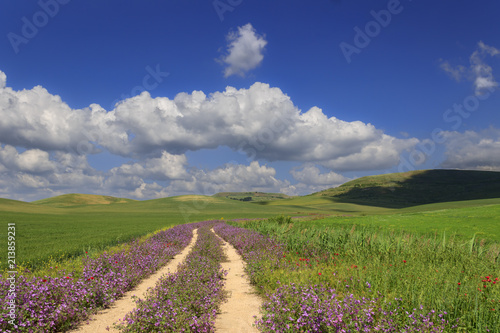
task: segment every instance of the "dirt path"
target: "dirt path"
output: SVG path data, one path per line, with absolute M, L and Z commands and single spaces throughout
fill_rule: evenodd
M 254 316 L 258 316 L 259 314 L 262 301 L 255 293 L 244 270 L 245 263 L 234 247 L 224 241 L 223 248 L 228 258 L 228 262 L 222 263 L 223 269 L 230 271 L 226 277 L 226 284 L 225 288 L 229 293 L 229 300 L 221 305 L 221 314 L 216 318 L 215 327 L 217 332 L 241 333 L 254 332 L 259 332 L 256 328 L 251 325 L 255 322 Z
M 113 324 L 124 318 L 126 314 L 135 308 L 135 303 L 132 299 L 132 296 L 136 295 L 142 297 L 150 287 L 154 287 L 159 278 L 164 274 L 169 272 L 173 273 L 177 270 L 177 266 L 181 263 L 194 246 L 197 238 L 197 231 L 193 229 L 193 237 L 189 245 L 180 253 L 175 256 L 168 264 L 146 279 L 141 282 L 136 288 L 124 294 L 124 296 L 118 300 L 108 309 L 106 309 L 93 316 L 88 324 L 84 324 L 77 329 L 70 332 L 79 333 L 90 333 L 113 332 L 120 332 L 113 328 Z

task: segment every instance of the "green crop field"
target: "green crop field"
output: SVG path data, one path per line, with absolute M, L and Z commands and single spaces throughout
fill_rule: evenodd
M 119 244 L 162 228 L 183 223 L 212 219 L 264 218 L 282 214 L 290 216 L 305 216 L 309 219 L 325 218 L 309 224 L 316 226 L 330 226 L 361 225 L 424 233 L 445 233 L 450 236 L 454 234 L 458 237 L 484 239 L 500 241 L 500 198 L 490 198 L 500 184 L 495 180 L 499 173 L 493 172 L 459 172 L 442 170 L 366 177 L 348 183 L 338 188 L 300 197 L 289 197 L 283 196 L 278 200 L 273 193 L 266 196 L 275 200 L 261 201 L 266 195 L 258 193 L 259 200 L 247 201 L 234 200 L 226 197 L 243 198 L 249 193 L 224 193 L 213 196 L 189 195 L 142 201 L 93 195 L 71 194 L 50 198 L 30 203 L 0 198 L 0 221 L 4 224 L 16 222 L 17 261 L 36 269 L 49 259 L 63 260 L 80 256 L 86 251 L 100 251 L 107 247 Z M 394 196 L 381 193 L 379 188 L 401 187 L 403 197 L 408 198 L 411 189 L 417 198 L 421 198 L 425 192 L 423 188 L 425 181 L 434 192 L 430 199 L 435 203 L 404 205 L 391 204 Z M 481 197 L 475 200 L 440 202 L 440 198 L 444 200 L 451 199 L 447 191 L 442 191 L 437 195 L 435 183 L 439 181 L 455 191 L 459 185 L 466 184 L 471 191 L 471 199 Z M 368 201 L 365 193 L 360 199 L 354 191 L 347 201 L 345 193 L 351 190 L 369 189 L 363 192 L 373 193 L 374 184 L 379 184 L 376 195 Z M 0 246 L 4 247 L 6 228 L 0 231 Z M 422 178 L 417 186 L 410 182 L 416 175 Z M 6 259 L 0 258 L 3 269 Z M 471 181 L 459 183 L 463 178 Z M 472 181 L 478 182 L 472 187 Z
M 122 200 L 114 200 L 110 204 L 106 198 L 98 196 L 80 196 L 83 200 L 78 205 L 74 201 L 75 194 L 47 199 L 33 203 L 28 203 L 4 199 L 0 199 L 0 220 L 5 227 L 8 223 L 16 223 L 17 262 L 35 269 L 50 259 L 64 260 L 82 255 L 86 251 L 100 251 L 106 247 L 118 244 L 168 226 L 190 222 L 212 219 L 225 219 L 247 217 L 251 218 L 272 216 L 283 212 L 281 208 L 267 207 L 259 207 L 258 211 L 254 205 L 229 199 L 198 196 L 184 196 L 144 201 Z M 1 232 L 0 246 L 6 246 L 6 227 Z M 2 269 L 6 263 L 5 258 L 1 258 Z M 286 213 L 293 213 L 287 209 Z
M 309 222 L 313 226 L 326 226 L 330 227 L 341 226 L 350 226 L 355 225 L 405 231 L 423 234 L 434 234 L 454 236 L 464 239 L 469 239 L 475 236 L 477 238 L 500 242 L 500 199 L 492 199 L 467 202 L 448 203 L 444 204 L 419 206 L 420 211 L 382 215 L 356 216 L 347 217 L 337 216 Z M 440 207 L 442 209 L 430 209 Z M 452 207 L 459 205 L 463 207 Z

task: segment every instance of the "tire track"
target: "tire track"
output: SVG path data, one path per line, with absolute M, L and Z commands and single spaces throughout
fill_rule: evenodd
M 223 269 L 229 272 L 226 278 L 226 289 L 229 293 L 229 300 L 221 305 L 220 312 L 216 319 L 215 326 L 217 332 L 244 333 L 250 333 L 259 332 L 257 328 L 252 325 L 256 320 L 253 316 L 259 316 L 262 301 L 256 294 L 245 272 L 245 263 L 234 247 L 225 241 L 212 230 L 224 243 L 223 248 L 229 261 L 221 263 Z
M 148 289 L 154 287 L 161 276 L 167 273 L 175 273 L 179 264 L 184 261 L 184 260 L 196 243 L 197 237 L 197 230 L 194 228 L 192 240 L 189 245 L 182 251 L 178 254 L 166 265 L 146 279 L 133 289 L 126 293 L 109 308 L 103 310 L 95 315 L 89 320 L 88 324 L 84 323 L 76 329 L 69 332 L 80 333 L 85 333 L 118 332 L 120 331 L 113 327 L 113 324 L 118 322 L 125 317 L 125 315 L 135 308 L 135 303 L 131 296 L 137 295 L 135 296 L 143 297 Z

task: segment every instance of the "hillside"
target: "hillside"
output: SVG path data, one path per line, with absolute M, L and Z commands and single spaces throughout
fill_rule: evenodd
M 62 195 L 32 202 L 32 204 L 40 205 L 44 205 L 54 207 L 65 207 L 85 205 L 104 205 L 134 202 L 136 200 L 122 198 L 118 198 L 110 196 L 95 195 L 85 194 L 65 194 L 67 195 Z
M 272 201 L 277 200 L 288 199 L 292 197 L 281 193 L 275 193 L 253 192 L 219 192 L 221 193 L 214 194 L 213 197 L 222 197 L 234 200 L 253 202 Z
M 319 196 L 329 198 L 337 202 L 345 202 L 392 208 L 399 208 L 432 203 L 483 199 L 500 198 L 500 172 L 484 171 L 449 170 L 423 170 L 407 172 L 363 177 L 346 183 L 340 186 L 312 194 L 312 196 Z

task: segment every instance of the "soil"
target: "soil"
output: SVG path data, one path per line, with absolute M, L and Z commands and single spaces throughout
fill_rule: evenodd
M 125 317 L 126 314 L 132 311 L 135 307 L 135 303 L 131 297 L 135 295 L 141 297 L 143 297 L 148 289 L 154 287 L 161 276 L 167 273 L 175 273 L 178 265 L 182 262 L 193 247 L 197 238 L 197 231 L 193 230 L 193 237 L 190 243 L 182 252 L 178 254 L 166 265 L 143 281 L 135 288 L 127 293 L 121 298 L 114 303 L 111 307 L 100 312 L 95 315 L 89 320 L 87 324 L 83 324 L 75 330 L 70 331 L 77 333 L 90 333 L 113 332 L 120 332 L 112 326 L 113 324 L 118 322 Z
M 259 332 L 253 325 L 256 319 L 255 316 L 259 316 L 260 308 L 262 304 L 262 300 L 254 291 L 244 270 L 245 263 L 234 247 L 224 241 L 223 248 L 228 259 L 227 261 L 221 264 L 224 270 L 228 271 L 225 281 L 225 288 L 228 293 L 229 298 L 227 302 L 223 303 L 221 307 L 215 323 L 216 332 L 241 333 Z M 120 332 L 112 326 L 122 320 L 127 313 L 131 312 L 135 307 L 135 303 L 131 297 L 135 295 L 143 297 L 148 289 L 154 287 L 161 276 L 167 273 L 175 273 L 178 265 L 182 262 L 193 247 L 197 238 L 197 233 L 194 229 L 192 242 L 181 252 L 177 255 L 165 266 L 142 282 L 134 289 L 128 292 L 108 309 L 103 310 L 95 315 L 86 323 L 71 332 L 80 333 Z
M 245 263 L 234 247 L 224 241 L 223 248 L 228 258 L 227 262 L 222 263 L 223 269 L 230 271 L 226 277 L 226 281 L 225 289 L 229 292 L 229 297 L 228 301 L 222 304 L 220 311 L 215 323 L 216 332 L 241 333 L 260 332 L 253 325 L 256 319 L 254 316 L 259 316 L 262 299 L 258 297 L 250 283 L 248 277 L 244 271 Z

